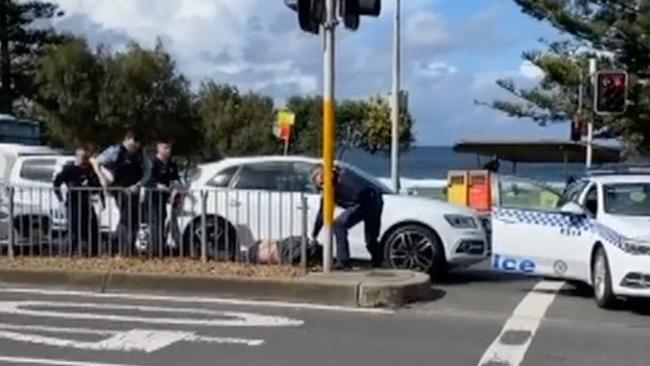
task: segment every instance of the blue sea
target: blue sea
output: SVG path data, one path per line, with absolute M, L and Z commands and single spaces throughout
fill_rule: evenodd
M 456 154 L 451 147 L 414 147 L 400 157 L 400 173 L 403 178 L 418 179 L 446 179 L 448 170 L 461 169 L 479 169 L 490 159 L 483 157 L 479 163 L 475 154 Z M 565 182 L 568 175 L 581 175 L 584 171 L 584 164 L 566 164 L 566 174 L 564 164 L 526 164 L 518 163 L 516 169 L 516 175 L 523 176 L 546 182 Z M 348 162 L 378 177 L 390 177 L 390 153 L 378 153 L 374 155 L 358 150 L 347 150 L 341 160 Z M 500 164 L 500 173 L 507 174 L 512 174 L 512 164 L 502 160 Z

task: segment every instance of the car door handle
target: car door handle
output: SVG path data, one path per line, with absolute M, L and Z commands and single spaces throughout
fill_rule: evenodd
M 239 207 L 241 206 L 241 202 L 237 200 L 230 200 L 230 206 L 235 207 Z

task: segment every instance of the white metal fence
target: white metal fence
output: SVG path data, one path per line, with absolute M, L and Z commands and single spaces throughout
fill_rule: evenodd
M 73 189 L 61 192 L 59 200 L 55 188 L 4 186 L 0 188 L 0 254 L 13 258 L 17 256 L 134 256 L 154 258 L 175 257 L 195 258 L 204 261 L 226 261 L 248 263 L 299 264 L 306 266 L 309 259 L 318 255 L 314 245 L 308 241 L 307 199 L 304 194 L 258 191 L 216 190 L 170 191 L 150 189 L 135 191 L 120 189 Z

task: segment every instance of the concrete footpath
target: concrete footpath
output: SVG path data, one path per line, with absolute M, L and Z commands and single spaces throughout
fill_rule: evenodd
M 317 273 L 295 278 L 202 277 L 123 273 L 119 272 L 88 272 L 52 270 L 0 269 L 0 283 L 12 285 L 46 286 L 86 290 L 103 293 L 134 292 L 164 293 L 243 298 L 259 300 L 272 300 L 368 308 L 383 307 L 396 308 L 412 302 L 427 298 L 430 291 L 430 280 L 426 274 L 411 271 L 379 270 L 353 272 Z

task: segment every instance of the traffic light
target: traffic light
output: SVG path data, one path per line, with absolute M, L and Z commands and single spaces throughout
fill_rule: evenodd
M 570 137 L 571 141 L 576 142 L 582 141 L 582 137 L 586 135 L 587 121 L 581 117 L 577 117 L 572 121 L 571 126 L 571 132 Z
M 326 7 L 325 0 L 284 0 L 286 6 L 297 12 L 300 28 L 304 31 L 315 34 L 319 34 L 320 26 L 326 21 Z M 353 30 L 357 30 L 360 24 L 360 16 L 366 16 L 379 17 L 381 10 L 381 0 L 334 0 L 338 5 L 340 16 L 346 28 Z
M 381 12 L 381 0 L 340 0 L 340 5 L 339 7 L 340 15 L 346 28 L 353 30 L 357 30 L 360 24 L 360 16 L 367 16 L 378 17 Z
M 602 115 L 610 115 L 623 114 L 626 110 L 626 106 L 628 82 L 628 76 L 626 72 L 622 71 L 601 71 L 596 74 L 595 97 L 595 113 Z
M 320 26 L 325 20 L 325 0 L 285 0 L 285 5 L 291 9 L 297 12 L 300 27 L 303 31 L 315 34 L 319 34 Z

